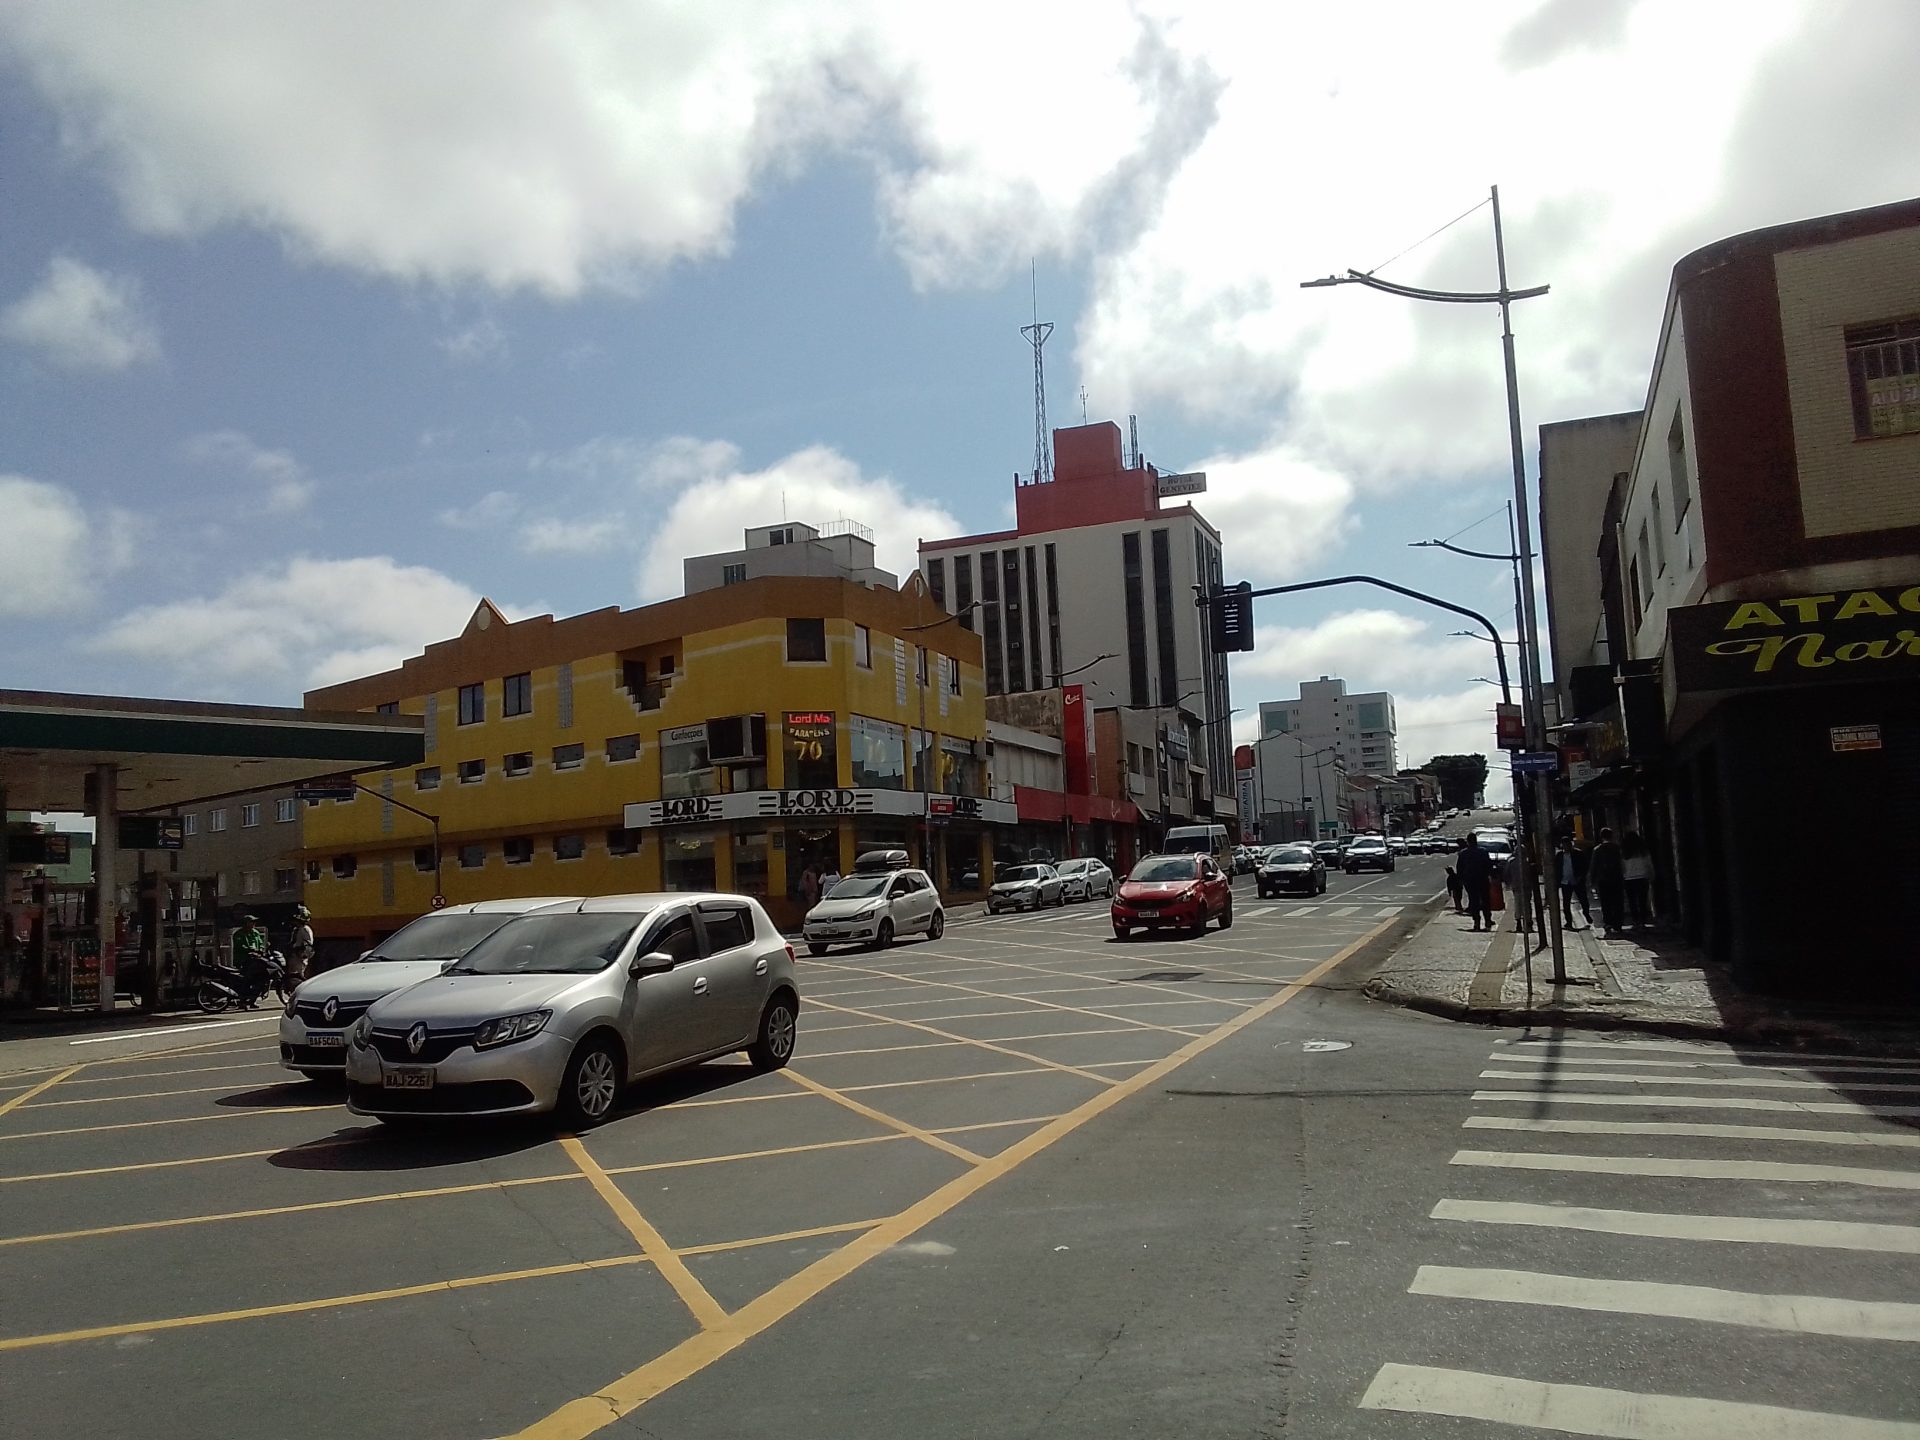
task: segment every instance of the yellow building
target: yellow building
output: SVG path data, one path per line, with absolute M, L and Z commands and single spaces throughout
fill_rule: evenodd
M 503 896 L 715 889 L 758 895 L 782 924 L 794 924 L 829 871 L 850 872 L 856 854 L 879 845 L 908 847 L 949 898 L 979 891 L 990 876 L 990 827 L 1014 822 L 1013 806 L 988 800 L 981 640 L 928 598 L 914 576 L 901 592 L 835 578 L 772 575 L 641 608 L 511 622 L 484 600 L 460 637 L 432 645 L 394 670 L 309 692 L 309 708 L 388 711 L 424 717 L 425 753 L 421 766 L 359 777 L 380 794 L 311 804 L 303 811 L 306 895 L 319 937 L 378 939 L 434 905 Z

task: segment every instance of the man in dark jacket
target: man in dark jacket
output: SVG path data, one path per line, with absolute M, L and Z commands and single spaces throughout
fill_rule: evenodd
M 1588 866 L 1588 877 L 1601 906 L 1605 934 L 1612 937 L 1620 932 L 1624 916 L 1624 871 L 1622 854 L 1609 827 L 1599 831 L 1599 842 L 1593 847 Z
M 1455 867 L 1463 889 L 1467 911 L 1473 922 L 1472 930 L 1493 929 L 1490 889 L 1493 862 L 1478 844 L 1477 838 L 1470 834 L 1461 843 Z

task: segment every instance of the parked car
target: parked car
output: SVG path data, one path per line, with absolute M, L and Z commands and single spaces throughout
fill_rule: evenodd
M 1363 869 L 1377 869 L 1390 873 L 1395 870 L 1395 856 L 1385 839 L 1375 836 L 1362 836 L 1356 838 L 1346 853 L 1344 867 L 1347 873 L 1354 874 Z
M 1337 867 L 1341 860 L 1341 846 L 1338 840 L 1328 840 L 1315 843 L 1312 847 L 1314 854 L 1329 868 Z
M 1181 928 L 1196 934 L 1217 917 L 1222 930 L 1232 925 L 1232 895 L 1230 877 L 1210 855 L 1188 853 L 1147 857 L 1137 863 L 1117 892 L 1110 909 L 1116 939 L 1127 940 L 1133 929 Z
M 1055 867 L 1068 900 L 1086 900 L 1096 897 L 1111 898 L 1116 887 L 1112 872 L 1104 862 L 1094 857 L 1065 860 Z
M 423 1116 L 553 1113 L 570 1129 L 596 1124 L 611 1115 L 625 1086 L 646 1076 L 744 1049 L 760 1071 L 783 1067 L 794 1053 L 799 997 L 792 951 L 757 901 L 740 895 L 664 893 L 589 898 L 515 917 L 471 949 L 444 973 L 377 1000 L 347 1033 L 348 1106 L 353 1112 L 394 1122 Z
M 1389 848 L 1396 856 L 1409 853 L 1409 841 L 1407 837 L 1399 836 L 1388 837 L 1387 843 Z
M 855 873 L 842 879 L 804 916 L 802 935 L 810 955 L 823 955 L 832 944 L 854 943 L 873 949 L 887 949 L 899 935 L 922 934 L 934 941 L 944 934 L 944 908 L 931 878 L 924 871 L 907 865 L 905 850 L 872 851 L 856 859 Z
M 987 907 L 990 914 L 997 914 L 1004 910 L 1036 910 L 1045 905 L 1061 905 L 1065 903 L 1065 888 L 1053 865 L 1034 863 L 996 868 L 994 882 L 988 893 Z
M 1327 887 L 1325 864 L 1310 846 L 1304 844 L 1273 846 L 1265 852 L 1256 875 L 1256 887 L 1261 898 L 1270 898 L 1289 893 L 1316 895 L 1324 893 Z
M 286 1000 L 279 1029 L 280 1064 L 313 1080 L 334 1079 L 345 1073 L 346 1032 L 374 1002 L 395 991 L 436 976 L 488 936 L 518 916 L 550 906 L 574 903 L 579 897 L 554 896 L 501 899 L 457 904 L 418 917 L 351 962 L 310 978 L 296 987 Z

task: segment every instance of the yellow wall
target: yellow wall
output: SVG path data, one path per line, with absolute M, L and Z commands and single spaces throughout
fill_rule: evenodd
M 425 763 L 441 770 L 438 789 L 418 791 L 413 769 L 360 777 L 363 783 L 441 817 L 442 886 L 449 903 L 516 895 L 623 893 L 663 887 L 663 845 L 672 843 L 673 827 L 644 830 L 638 855 L 611 855 L 606 830 L 620 824 L 625 804 L 660 798 L 660 730 L 718 717 L 759 713 L 767 716 L 768 788 L 783 788 L 780 718 L 786 710 L 832 710 L 840 723 L 840 784 L 851 784 L 848 717 L 857 714 L 922 729 L 939 736 L 985 741 L 984 678 L 978 666 L 959 660 L 962 693 L 947 695 L 947 715 L 940 715 L 940 657 L 930 657 L 928 687 L 917 684 L 914 637 L 908 636 L 906 702 L 899 702 L 892 636 L 871 635 L 872 668 L 854 665 L 855 622 L 827 618 L 828 659 L 823 665 L 785 662 L 786 616 L 764 617 L 688 635 L 679 645 L 648 645 L 651 673 L 660 654 L 674 652 L 677 670 L 659 709 L 642 712 L 621 685 L 621 656 L 609 653 L 572 661 L 572 724 L 560 725 L 560 665 L 535 666 L 531 714 L 503 717 L 503 675 L 472 674 L 486 689 L 485 722 L 459 726 L 457 688 L 437 692 Z M 304 850 L 320 874 L 305 887 L 321 935 L 369 935 L 390 930 L 429 908 L 435 876 L 415 869 L 414 848 L 430 844 L 429 822 L 365 794 L 348 803 L 323 802 L 303 810 Z M 786 907 L 782 851 L 770 852 L 768 885 L 777 917 Z M 586 853 L 578 860 L 555 860 L 550 840 L 565 832 L 583 834 Z M 508 835 L 533 839 L 532 862 L 506 865 L 500 841 Z M 606 740 L 631 733 L 641 737 L 636 760 L 608 762 Z M 457 855 L 465 837 L 484 840 L 488 854 L 483 868 L 461 869 Z M 555 747 L 583 743 L 585 762 L 573 771 L 553 768 Z M 727 835 L 716 846 L 717 884 L 734 886 Z M 484 760 L 488 769 L 480 782 L 459 784 L 456 767 L 462 760 Z M 531 774 L 505 777 L 504 755 L 532 751 Z M 351 879 L 334 878 L 332 858 L 352 854 L 358 869 Z M 852 868 L 853 825 L 841 825 L 841 866 Z M 403 713 L 426 715 L 425 695 L 400 700 Z M 387 904 L 383 869 L 392 867 L 392 902 Z

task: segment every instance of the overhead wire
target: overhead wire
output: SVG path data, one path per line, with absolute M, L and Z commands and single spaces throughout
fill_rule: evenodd
M 1479 201 L 1473 206 L 1395 254 L 1386 260 L 1379 263 L 1364 273 L 1371 276 L 1442 233 L 1490 203 L 1490 196 Z

